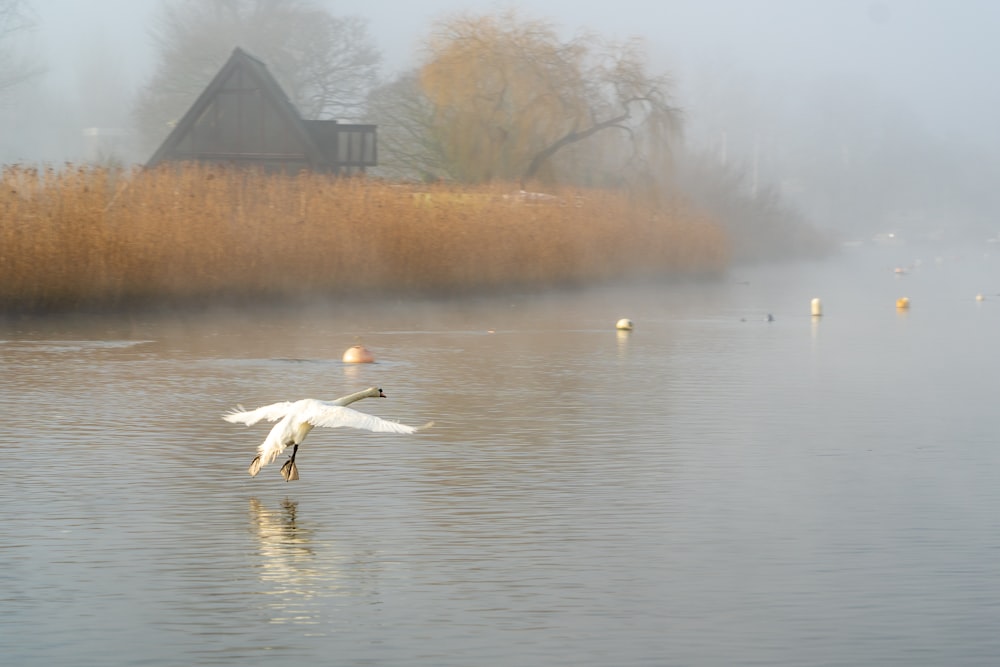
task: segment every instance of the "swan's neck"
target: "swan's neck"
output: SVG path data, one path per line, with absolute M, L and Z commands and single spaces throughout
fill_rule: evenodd
M 340 398 L 334 401 L 334 403 L 341 406 L 345 406 L 367 397 L 371 396 L 370 390 L 366 389 Z

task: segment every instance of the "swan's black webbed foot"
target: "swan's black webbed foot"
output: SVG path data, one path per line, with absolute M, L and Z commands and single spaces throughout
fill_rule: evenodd
M 261 459 L 259 454 L 253 460 L 250 465 L 248 469 L 249 474 L 254 477 L 259 473 L 261 466 Z
M 293 459 L 289 459 L 280 469 L 280 473 L 286 482 L 298 480 L 299 478 L 297 467 Z
M 283 465 L 279 471 L 286 482 L 291 481 L 298 480 L 299 478 L 297 467 L 295 463 L 295 458 L 299 444 L 295 444 L 291 455 L 287 461 Z

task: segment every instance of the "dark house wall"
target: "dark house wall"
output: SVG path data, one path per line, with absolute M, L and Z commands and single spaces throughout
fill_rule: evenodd
M 153 166 L 165 161 L 197 161 L 261 167 L 268 170 L 295 171 L 305 169 L 342 174 L 363 172 L 365 168 L 376 165 L 376 126 L 343 124 L 332 121 L 304 121 L 262 62 L 238 48 L 169 135 L 146 165 Z

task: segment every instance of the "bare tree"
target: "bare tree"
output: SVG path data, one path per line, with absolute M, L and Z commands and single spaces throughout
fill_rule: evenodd
M 45 70 L 44 66 L 19 53 L 15 42 L 19 36 L 34 29 L 36 25 L 29 6 L 24 0 L 0 0 L 0 94 L 42 74 Z
M 305 118 L 358 119 L 367 92 L 375 82 L 381 57 L 367 33 L 366 23 L 357 17 L 335 17 L 311 0 L 165 0 L 152 34 L 160 55 L 154 76 L 140 93 L 135 109 L 136 122 L 147 148 L 158 144 L 201 92 L 235 47 L 239 46 L 264 62 Z
M 375 88 L 368 97 L 367 118 L 378 125 L 379 159 L 378 173 L 386 177 L 407 179 L 416 178 L 427 181 L 437 180 L 451 173 L 444 150 L 433 128 L 434 112 L 433 106 L 422 91 L 416 69 L 399 74 L 394 80 Z

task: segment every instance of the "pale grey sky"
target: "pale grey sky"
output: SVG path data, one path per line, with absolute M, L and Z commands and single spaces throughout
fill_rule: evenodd
M 1000 99 L 1000 88 L 992 83 L 1000 61 L 1000 52 L 995 35 L 1000 27 L 1000 4 L 991 0 L 620 0 L 598 3 L 561 0 L 503 3 L 486 0 L 371 0 L 361 3 L 324 0 L 331 12 L 358 15 L 368 18 L 370 32 L 385 55 L 385 74 L 411 66 L 417 47 L 433 19 L 456 10 L 486 11 L 515 5 L 528 16 L 548 18 L 568 31 L 589 30 L 611 37 L 643 36 L 658 67 L 673 72 L 682 90 L 709 65 L 735 68 L 756 80 L 786 82 L 791 87 L 828 76 L 852 79 L 894 98 L 930 119 L 947 113 L 963 131 L 989 120 Z M 147 30 L 160 0 L 32 0 L 42 26 L 35 37 L 49 62 L 48 86 L 59 89 L 79 75 L 79 55 L 99 44 L 112 53 L 126 83 L 138 86 L 153 66 Z

